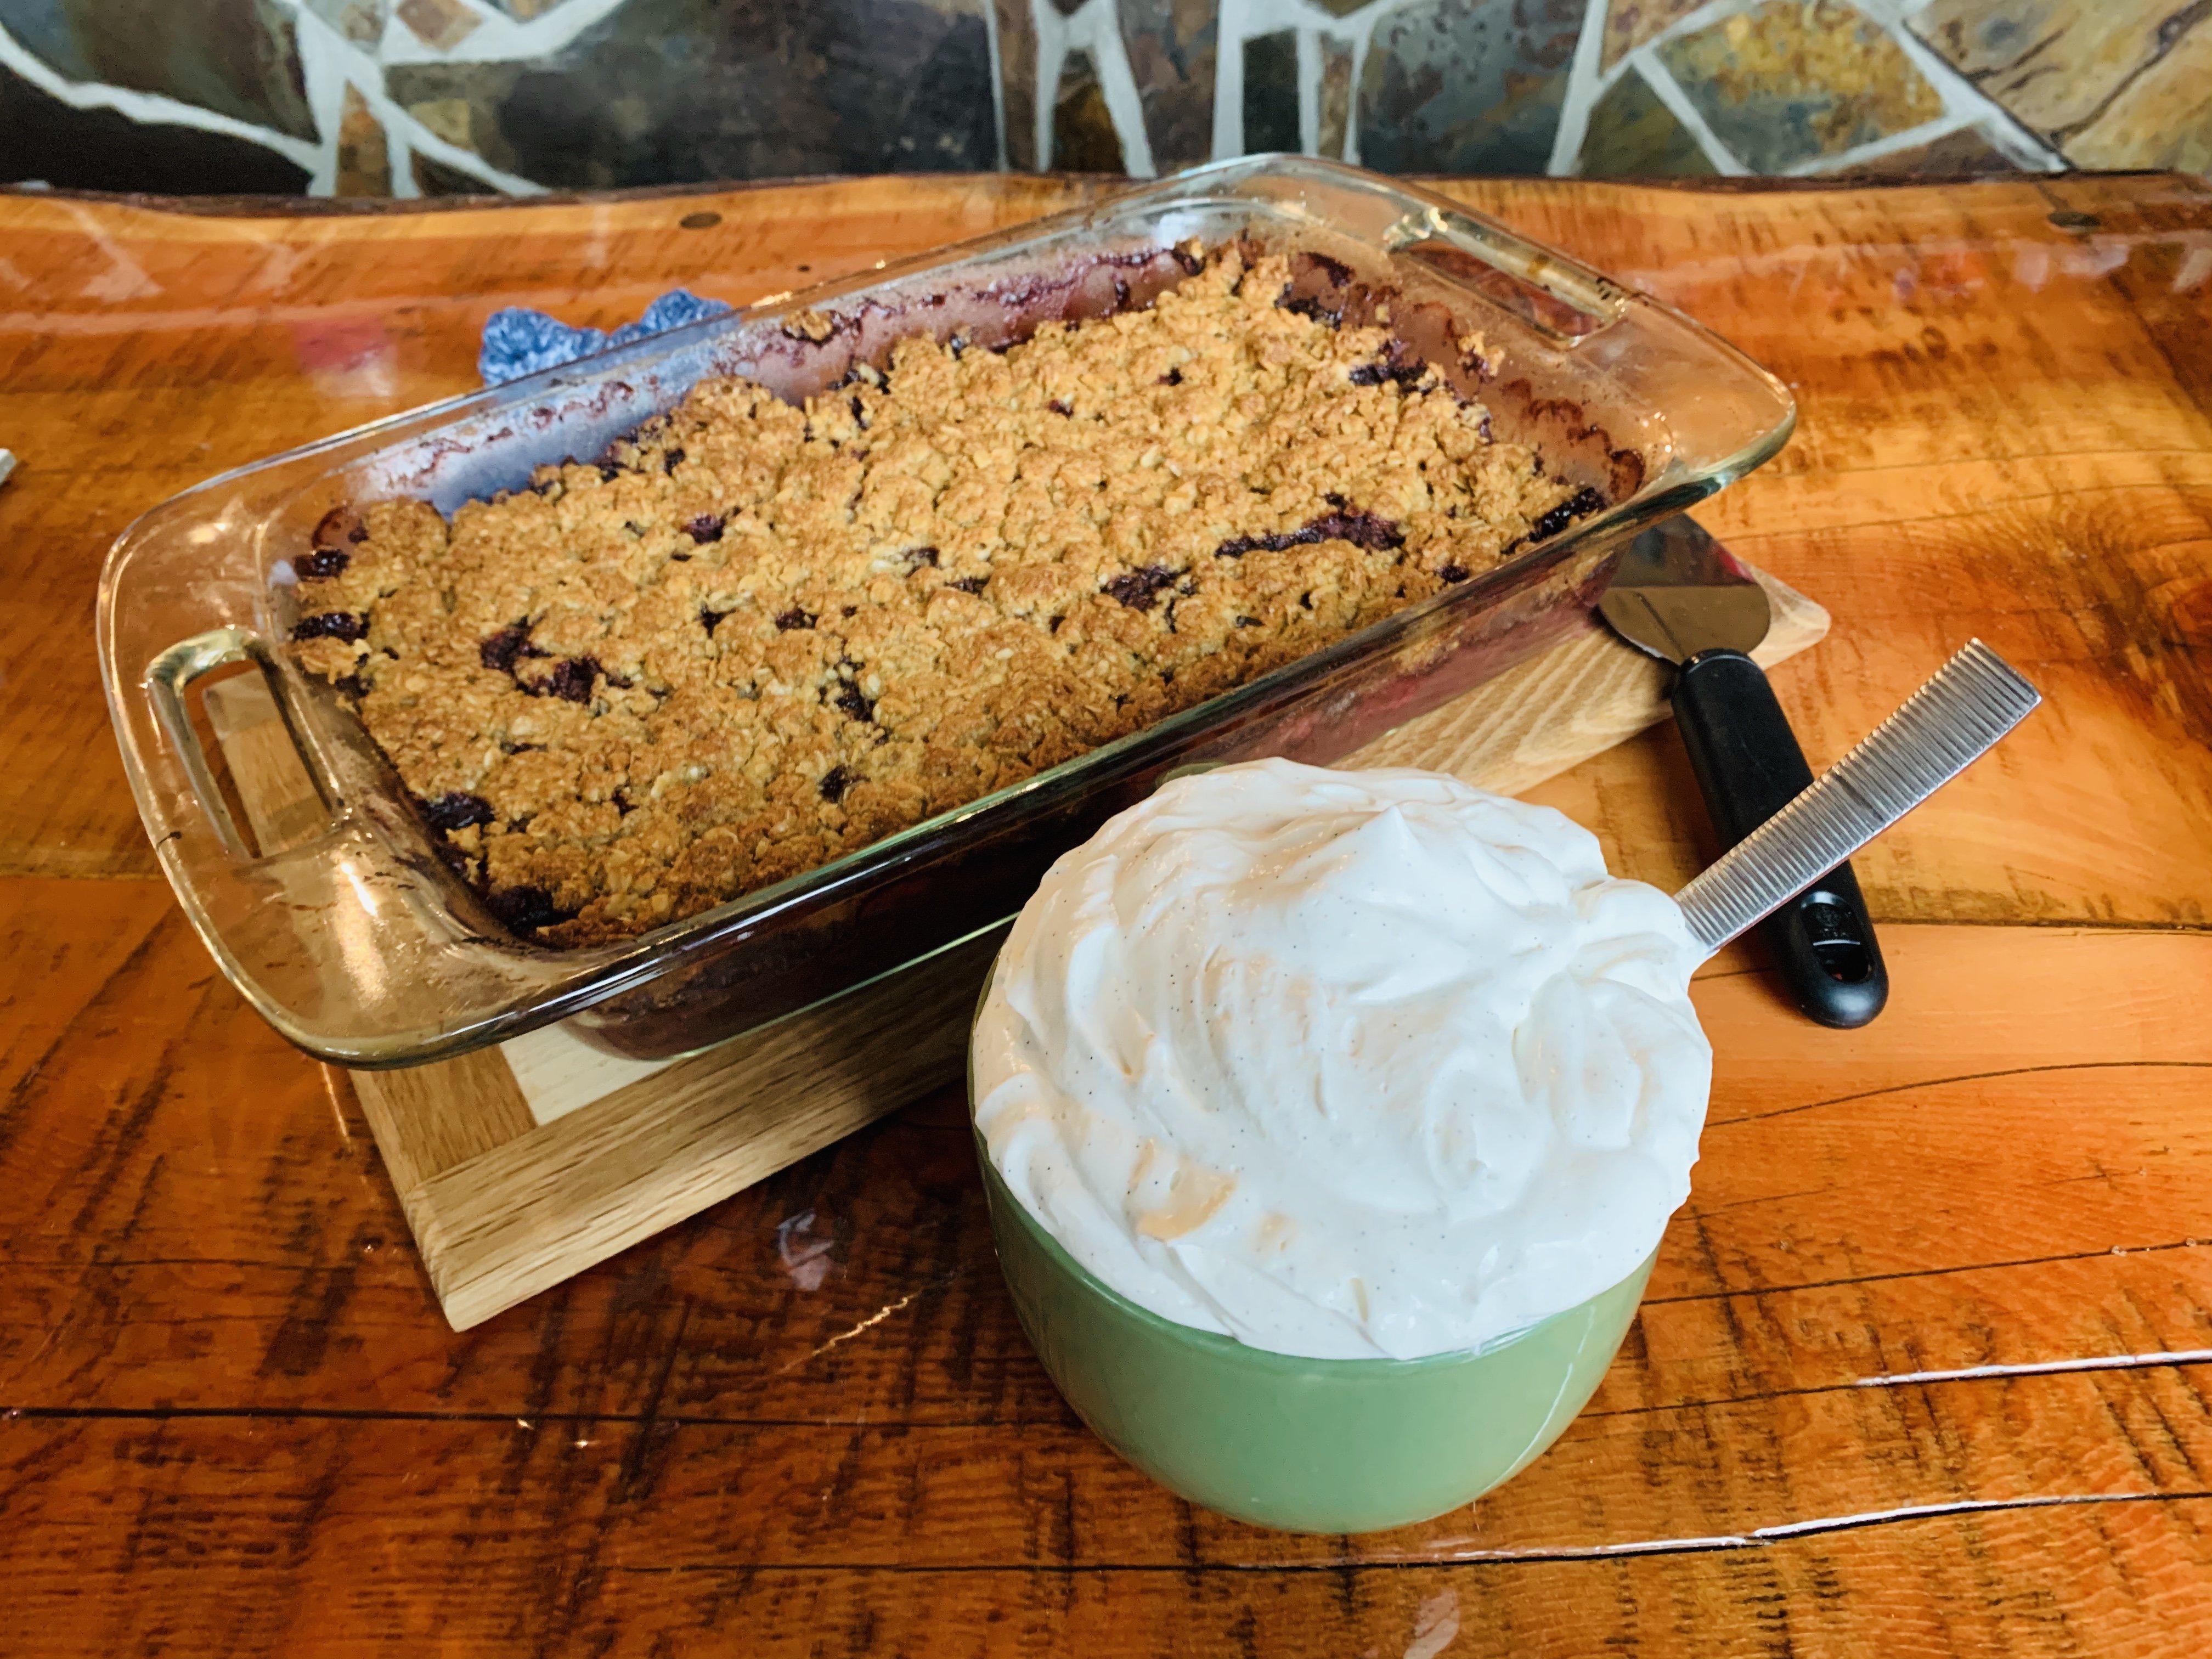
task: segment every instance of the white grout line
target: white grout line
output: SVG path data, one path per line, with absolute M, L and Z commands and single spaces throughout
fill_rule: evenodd
M 1747 176 L 1751 171 L 1715 133 L 1704 116 L 1666 68 L 1652 48 L 1655 41 L 1626 56 L 1623 63 L 1633 63 L 1645 83 L 1691 134 L 1718 173 L 1729 176 Z
M 1587 0 L 1584 19 L 1571 61 L 1547 173 L 1553 177 L 1573 176 L 1584 143 L 1590 110 L 1613 81 L 1603 76 L 1600 68 L 1609 0 Z
M 1032 118 L 1034 164 L 1039 172 L 1049 171 L 1053 164 L 1053 118 L 1054 100 L 1067 50 L 1066 23 L 1050 0 L 1030 0 L 1034 47 Z
M 1005 96 L 1005 71 L 1001 52 L 996 0 L 981 0 L 986 26 L 988 58 L 991 84 L 995 148 L 995 163 L 998 172 L 1012 171 L 1007 141 Z
M 1156 174 L 1141 100 L 1127 57 L 1115 0 L 1089 0 L 1068 21 L 1069 45 L 1088 49 L 1110 118 L 1121 147 L 1125 173 L 1131 178 L 1152 178 Z
M 312 173 L 319 163 L 319 146 L 284 133 L 160 94 L 136 91 L 98 82 L 77 82 L 63 76 L 14 39 L 4 25 L 0 25 L 0 64 L 70 107 L 80 110 L 111 110 L 138 124 L 178 125 L 246 140 L 282 155 Z
M 1216 60 L 1210 157 L 1213 160 L 1229 159 L 1244 153 L 1243 126 L 1243 44 L 1248 33 L 1245 0 L 1219 0 L 1216 20 Z
M 501 63 L 539 57 L 561 49 L 624 4 L 626 0 L 568 0 L 528 21 L 520 21 L 489 5 L 472 3 L 471 8 L 480 20 L 478 26 L 452 48 L 442 50 L 423 41 L 404 25 L 394 5 L 374 55 L 385 65 L 463 63 Z
M 1883 1375 L 1858 1379 L 1853 1385 L 1861 1388 L 1892 1387 L 1945 1382 L 2202 1364 L 2212 1364 L 2212 1348 L 2098 1357 Z
M 1804 177 L 1830 173 L 1974 128 L 1978 121 L 1971 112 L 1948 111 L 1929 120 L 1836 153 L 1819 155 L 1784 168 L 1781 176 Z
M 544 193 L 546 186 L 499 167 L 472 150 L 456 144 L 431 131 L 386 93 L 380 63 L 313 14 L 302 10 L 298 17 L 302 58 L 329 57 L 362 95 L 386 132 L 387 154 L 392 159 L 394 194 L 406 198 L 419 196 L 411 166 L 412 155 L 418 153 L 482 182 L 496 192 L 520 197 Z M 334 128 L 326 141 L 335 149 Z
M 137 122 L 178 125 L 248 140 L 287 156 L 310 172 L 309 193 L 327 194 L 334 188 L 345 85 L 358 89 L 386 131 L 395 195 L 416 195 L 410 162 L 418 152 L 509 195 L 538 194 L 544 187 L 430 131 L 385 92 L 384 70 L 410 64 L 514 63 L 558 52 L 616 10 L 624 0 L 570 0 L 525 23 L 478 0 L 467 0 L 478 26 L 450 51 L 429 46 L 391 11 L 384 36 L 374 47 L 362 48 L 296 0 L 276 0 L 294 19 L 319 143 L 310 143 L 165 96 L 65 80 L 0 28 L 0 62 L 75 108 L 109 108 Z M 1359 160 L 1360 86 L 1375 27 L 1413 0 L 1385 0 L 1340 19 L 1304 0 L 1222 0 L 1218 11 L 1212 152 L 1217 158 L 1243 153 L 1243 48 L 1247 40 L 1286 28 L 1296 30 L 1300 145 L 1310 153 L 1318 147 L 1322 37 L 1351 47 L 1353 60 L 1343 155 Z M 1747 172 L 1657 57 L 1660 46 L 1752 9 L 1754 0 L 1707 0 L 1607 68 L 1601 64 L 1607 0 L 1588 0 L 1547 168 L 1554 177 L 1571 173 L 1579 158 L 1592 107 L 1626 74 L 1638 74 L 1722 173 Z M 1796 164 L 1785 171 L 1797 176 L 1831 172 L 1974 127 L 2015 166 L 2063 168 L 2064 160 L 1927 46 L 1905 24 L 1928 0 L 1854 0 L 1859 10 L 1891 38 L 1943 100 L 1944 116 L 1845 151 Z M 1039 167 L 1051 167 L 1054 100 L 1069 51 L 1089 51 L 1131 177 L 1150 177 L 1157 171 L 1114 0 L 1089 0 L 1068 18 L 1050 0 L 1030 0 L 1036 44 L 1035 139 Z M 998 164 L 1007 166 L 1004 73 L 996 7 L 984 5 Z
M 1089 53 L 1121 151 L 1125 172 L 1132 178 L 1150 178 L 1156 174 L 1140 100 L 1121 34 L 1115 0 L 1087 0 L 1073 15 L 1063 17 L 1051 0 L 1030 0 L 1035 45 L 1035 150 L 1040 172 L 1054 168 L 1054 116 L 1060 82 L 1069 54 L 1079 50 Z
M 1907 27 L 1902 19 L 1922 9 L 1925 0 L 1906 0 L 1906 4 L 1881 6 L 1889 34 L 1909 60 L 1939 93 L 1948 108 L 1972 116 L 1997 147 L 2019 165 L 2039 165 L 2043 171 L 2063 170 L 2066 164 L 2061 154 L 2044 142 Z

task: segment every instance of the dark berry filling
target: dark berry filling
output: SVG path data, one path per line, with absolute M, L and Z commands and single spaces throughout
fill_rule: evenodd
M 1549 509 L 1535 520 L 1531 533 L 1532 539 L 1541 540 L 1559 532 L 1574 520 L 1606 506 L 1604 496 L 1593 488 L 1584 487 L 1570 498 Z
M 1392 550 L 1403 545 L 1404 536 L 1394 522 L 1366 511 L 1346 507 L 1340 497 L 1330 496 L 1334 510 L 1312 520 L 1295 532 L 1234 537 L 1215 549 L 1215 556 L 1236 558 L 1255 550 L 1275 551 L 1332 539 L 1343 539 L 1370 551 Z
M 1152 610 L 1162 591 L 1171 586 L 1184 573 L 1154 565 L 1126 573 L 1109 580 L 1101 589 L 1124 606 L 1141 611 Z
M 720 540 L 724 532 L 726 520 L 724 516 L 714 514 L 700 514 L 689 521 L 682 527 L 696 544 L 703 544 Z
M 909 573 L 925 567 L 937 568 L 940 562 L 939 550 L 933 545 L 926 545 L 908 550 L 903 556 Z
M 1322 271 L 1334 287 L 1343 288 L 1351 283 L 1352 276 L 1352 269 L 1342 262 L 1329 256 L 1315 252 L 1305 252 L 1299 257 L 1306 263 Z
M 1426 364 L 1400 357 L 1395 349 L 1383 358 L 1373 362 L 1356 365 L 1348 373 L 1348 378 L 1352 385 L 1366 386 L 1394 382 L 1402 390 L 1411 390 L 1418 385 L 1427 372 Z
M 1342 308 L 1330 308 L 1317 298 L 1293 297 L 1293 289 L 1286 284 L 1277 303 L 1279 308 L 1322 324 L 1333 329 L 1340 327 L 1342 320 Z
M 707 632 L 711 635 L 720 621 L 731 613 L 727 611 L 716 611 L 702 605 L 699 612 L 701 621 Z
M 532 884 L 491 890 L 485 896 L 486 905 L 501 922 L 513 933 L 527 933 L 567 920 L 569 913 L 561 910 L 548 890 Z
M 1054 398 L 1048 402 L 1047 407 L 1053 411 L 1065 417 L 1072 417 L 1073 411 L 1072 406 L 1064 400 Z
M 979 594 L 989 580 L 988 575 L 977 575 L 953 580 L 947 583 L 948 586 L 969 594 Z
M 1452 561 L 1442 567 L 1438 573 L 1440 580 L 1448 584 L 1455 584 L 1467 580 L 1471 574 L 1466 568 Z
M 838 803 L 856 778 L 843 765 L 834 766 L 818 782 L 818 791 L 823 799 L 831 803 Z
M 489 802 L 477 795 L 462 791 L 452 791 L 433 800 L 419 801 L 422 811 L 433 830 L 443 833 L 490 823 L 495 816 Z
M 781 632 L 814 629 L 818 617 L 801 608 L 795 606 L 775 617 L 775 625 Z
M 293 561 L 295 573 L 301 580 L 330 580 L 340 575 L 349 565 L 350 555 L 341 549 L 320 547 Z
M 518 681 L 523 690 L 532 696 L 554 697 L 579 703 L 589 703 L 595 679 L 604 672 L 595 658 L 586 656 L 561 659 L 546 679 L 538 682 Z
M 853 718 L 864 722 L 872 721 L 874 702 L 866 696 L 854 681 L 862 665 L 849 658 L 842 658 L 836 665 L 840 693 L 833 699 L 827 699 L 828 687 L 823 688 L 823 697 Z
M 367 618 L 355 613 L 331 611 L 304 617 L 296 623 L 292 631 L 292 638 L 296 641 L 331 638 L 349 642 L 362 640 L 368 630 Z
M 496 672 L 512 673 L 517 659 L 526 657 L 539 657 L 548 654 L 530 643 L 531 623 L 525 621 L 514 623 L 482 641 L 479 647 L 480 659 L 483 666 Z

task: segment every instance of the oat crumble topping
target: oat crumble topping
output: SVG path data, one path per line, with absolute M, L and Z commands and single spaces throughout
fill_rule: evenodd
M 1492 566 L 1510 550 L 1597 504 L 1543 471 L 1528 449 L 1490 437 L 1486 411 L 1393 352 L 1387 329 L 1344 327 L 1283 304 L 1288 267 L 1225 250 L 1145 311 L 1042 331 L 1003 353 L 905 339 L 890 363 L 795 408 L 744 380 L 708 380 L 595 463 L 542 466 L 529 489 L 459 507 L 449 524 L 422 501 L 374 503 L 301 559 L 298 660 L 347 688 L 458 868 L 513 929 L 562 945 L 623 938 L 797 873 L 1203 701 Z

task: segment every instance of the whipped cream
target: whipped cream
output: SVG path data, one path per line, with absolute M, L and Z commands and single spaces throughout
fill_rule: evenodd
M 1710 1085 L 1711 1053 L 1686 994 L 1700 952 L 1672 899 L 1650 885 L 1608 878 L 1596 839 L 1557 811 L 1492 795 L 1441 775 L 1407 770 L 1335 771 L 1268 759 L 1173 781 L 1055 863 L 1014 926 L 976 1022 L 972 1059 L 975 1123 L 1012 1193 L 1084 1267 L 1125 1297 L 1169 1319 L 1285 1354 L 1410 1358 L 1474 1347 L 1587 1299 L 1630 1275 L 1686 1194 Z

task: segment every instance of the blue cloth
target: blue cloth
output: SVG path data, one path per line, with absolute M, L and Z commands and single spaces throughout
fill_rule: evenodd
M 527 308 L 505 307 L 493 313 L 485 325 L 479 358 L 479 374 L 485 385 L 493 386 L 630 343 L 665 331 L 727 313 L 732 308 L 726 302 L 700 297 L 679 288 L 654 300 L 639 319 L 610 332 L 595 328 L 570 326 L 545 313 Z

